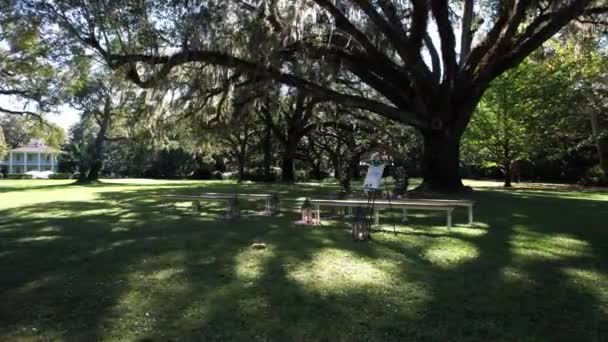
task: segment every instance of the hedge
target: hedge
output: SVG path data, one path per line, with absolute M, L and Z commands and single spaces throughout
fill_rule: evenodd
M 49 179 L 69 179 L 71 178 L 71 174 L 65 173 L 54 173 L 49 175 Z
M 8 174 L 6 175 L 6 179 L 33 179 L 33 176 L 29 174 L 18 174 L 12 173 L 14 174 Z

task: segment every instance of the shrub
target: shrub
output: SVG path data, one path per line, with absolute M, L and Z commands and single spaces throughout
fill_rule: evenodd
M 265 171 L 263 167 L 254 168 L 246 169 L 244 177 L 247 181 L 248 180 L 260 182 L 266 181 L 267 182 L 277 181 L 280 177 L 280 168 L 272 167 L 270 169 L 270 173 L 268 178 L 265 174 Z
M 202 166 L 195 170 L 189 178 L 191 179 L 204 180 L 212 179 L 212 170 L 210 165 L 202 165 Z
M 6 175 L 6 179 L 33 179 L 33 176 L 29 174 L 16 174 L 12 173 L 14 174 L 8 174 Z
M 54 173 L 49 175 L 49 179 L 70 179 L 71 177 L 72 176 L 68 173 Z
M 221 179 L 224 180 L 237 180 L 238 178 L 238 172 L 225 172 L 221 174 Z
M 599 164 L 586 171 L 584 175 L 579 182 L 581 184 L 587 186 L 608 186 L 607 178 L 604 174 Z
M 309 179 L 309 175 L 307 170 L 297 170 L 296 169 L 295 174 L 296 181 L 302 182 L 304 181 L 308 181 Z

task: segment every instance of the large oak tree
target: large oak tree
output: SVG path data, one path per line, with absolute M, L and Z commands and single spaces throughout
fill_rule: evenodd
M 494 78 L 515 66 L 565 26 L 577 19 L 589 20 L 608 11 L 606 2 L 593 0 L 312 0 L 123 1 L 103 2 L 80 0 L 41 1 L 35 2 L 75 38 L 97 52 L 114 68 L 124 71 L 131 80 L 143 87 L 154 87 L 179 72 L 184 65 L 201 64 L 209 71 L 219 67 L 233 70 L 242 78 L 257 79 L 270 78 L 307 93 L 317 101 L 330 101 L 345 107 L 363 109 L 418 129 L 424 138 L 423 187 L 430 190 L 453 191 L 463 188 L 458 170 L 460 140 L 482 95 Z M 316 63 L 335 72 L 335 81 L 331 86 L 318 84 L 305 75 L 293 73 L 296 65 Z M 355 78 L 359 92 L 347 91 L 338 80 Z

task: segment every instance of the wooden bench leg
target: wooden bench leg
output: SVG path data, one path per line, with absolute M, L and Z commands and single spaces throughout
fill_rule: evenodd
M 452 227 L 452 213 L 453 209 L 448 209 L 447 212 L 447 225 L 448 231 L 451 231 Z
M 405 208 L 401 209 L 403 210 L 402 222 L 408 222 L 407 211 L 407 209 Z
M 240 204 L 236 198 L 235 199 L 228 201 L 227 205 L 228 209 L 228 214 L 227 218 L 230 219 L 239 219 L 241 216 L 240 208 Z
M 232 218 L 232 207 L 230 203 L 228 202 L 226 206 L 226 215 L 225 215 L 228 219 Z
M 193 209 L 200 213 L 203 209 L 202 204 L 200 201 L 193 201 L 192 204 Z
M 267 199 L 265 203 L 265 208 L 264 215 L 270 216 L 272 213 L 271 209 L 271 205 L 270 200 Z
M 473 206 L 470 206 L 468 207 L 469 211 L 469 226 L 472 226 L 474 224 L 473 215 Z

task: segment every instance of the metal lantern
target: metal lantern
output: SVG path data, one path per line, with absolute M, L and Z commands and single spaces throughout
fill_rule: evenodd
M 352 223 L 352 233 L 354 241 L 366 241 L 371 239 L 370 230 L 370 226 L 369 221 L 367 217 L 365 209 L 360 207 L 356 207 L 354 213 L 354 217 Z
M 273 215 L 277 214 L 278 210 L 279 199 L 278 194 L 274 193 L 273 192 L 270 202 L 270 206 L 269 211 L 271 215 Z
M 226 217 L 230 219 L 237 218 L 241 217 L 240 216 L 240 204 L 238 198 L 235 196 L 236 197 L 232 198 L 228 201 L 227 212 Z
M 304 203 L 302 205 L 301 212 L 302 216 L 301 219 L 302 223 L 309 225 L 315 224 L 314 223 L 314 215 L 313 206 L 310 201 L 307 198 Z

